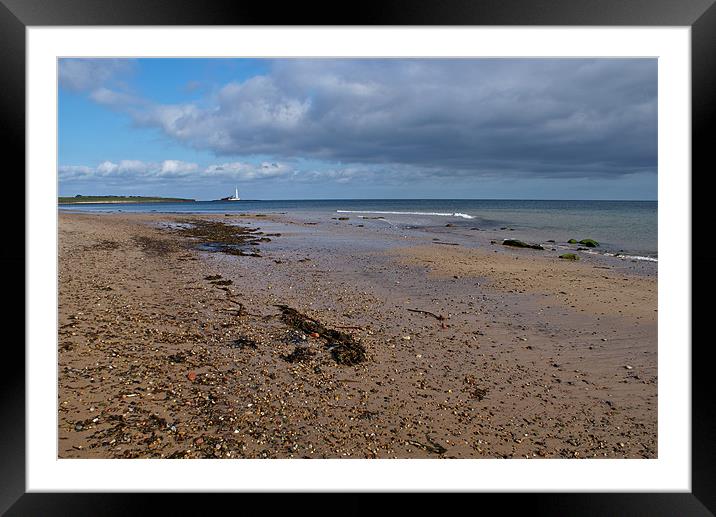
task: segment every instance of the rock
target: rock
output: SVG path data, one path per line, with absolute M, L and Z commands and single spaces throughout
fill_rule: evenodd
M 598 247 L 599 243 L 596 241 L 592 239 L 583 239 L 579 241 L 579 244 L 581 244 L 588 247 Z
M 579 260 L 579 256 L 575 255 L 577 254 L 570 253 L 566 253 L 558 256 L 561 259 L 570 260 L 574 261 Z
M 310 332 L 310 337 L 312 338 L 316 338 L 320 337 L 320 334 L 316 332 L 312 332 L 311 334 Z
M 576 239 L 572 238 L 568 240 L 567 243 L 572 244 L 576 244 L 579 242 Z
M 625 365 L 625 369 L 630 370 L 634 369 L 633 368 L 631 365 Z
M 502 244 L 506 246 L 509 246 L 523 248 L 527 248 L 541 250 L 545 249 L 541 245 L 535 244 L 531 244 L 515 239 L 505 239 Z
M 193 382 L 196 380 L 197 376 L 196 372 L 192 371 L 191 371 L 187 373 L 187 379 Z

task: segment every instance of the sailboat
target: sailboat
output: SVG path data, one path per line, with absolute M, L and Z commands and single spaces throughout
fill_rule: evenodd
M 239 201 L 240 199 L 239 195 L 238 194 L 238 188 L 236 188 L 235 191 L 235 193 L 233 197 L 222 198 L 222 201 Z

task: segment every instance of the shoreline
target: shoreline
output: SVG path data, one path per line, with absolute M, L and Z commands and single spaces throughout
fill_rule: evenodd
M 489 244 L 489 234 L 468 246 L 460 228 L 428 228 L 411 233 L 376 220 L 339 221 L 329 216 L 295 220 L 285 214 L 103 214 L 59 212 L 60 249 L 59 352 L 59 457 L 242 457 L 409 458 L 568 457 L 657 458 L 657 417 L 656 264 L 586 258 L 576 263 L 530 251 Z M 195 219 L 257 228 L 251 257 L 200 250 L 176 229 Z M 356 364 L 339 364 L 325 335 L 332 331 L 350 336 L 364 347 L 367 358 Z M 318 337 L 284 318 L 276 305 L 284 305 L 321 324 Z
M 294 221 L 308 220 L 333 213 L 332 219 L 347 217 L 349 221 L 368 223 L 383 218 L 383 224 L 409 231 L 425 228 L 429 231 L 438 230 L 440 226 L 451 227 L 450 234 L 462 234 L 464 245 L 473 240 L 500 240 L 510 238 L 541 244 L 546 248 L 558 247 L 573 252 L 582 246 L 577 243 L 569 245 L 568 240 L 595 239 L 602 244 L 598 248 L 586 248 L 591 253 L 634 256 L 632 258 L 652 260 L 657 258 L 656 203 L 647 203 L 643 206 L 633 202 L 599 202 L 593 206 L 579 202 L 526 202 L 502 201 L 418 200 L 412 201 L 390 200 L 371 200 L 346 201 L 325 200 L 321 201 L 253 201 L 205 203 L 201 202 L 178 205 L 125 205 L 120 207 L 112 205 L 84 208 L 90 205 L 76 205 L 76 211 L 87 210 L 124 212 L 189 213 L 212 215 L 226 213 L 233 215 L 264 213 L 269 216 L 289 214 Z

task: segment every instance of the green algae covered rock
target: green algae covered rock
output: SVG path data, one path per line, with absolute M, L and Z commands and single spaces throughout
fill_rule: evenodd
M 574 261 L 579 260 L 579 256 L 575 255 L 577 254 L 570 253 L 566 253 L 559 256 L 560 259 L 570 260 Z
M 599 243 L 596 241 L 592 239 L 584 239 L 579 241 L 579 244 L 581 244 L 587 247 L 598 247 Z

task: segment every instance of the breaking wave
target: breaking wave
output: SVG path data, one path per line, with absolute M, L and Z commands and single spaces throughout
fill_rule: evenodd
M 629 260 L 645 261 L 654 262 L 658 262 L 658 258 L 650 257 L 649 256 L 633 255 L 618 254 L 610 253 L 604 253 L 604 255 Z
M 436 216 L 457 217 L 467 219 L 474 219 L 474 216 L 458 212 L 452 213 L 424 212 L 416 212 L 394 211 L 380 211 L 358 210 L 336 210 L 337 213 L 376 214 L 405 215 L 419 215 Z

